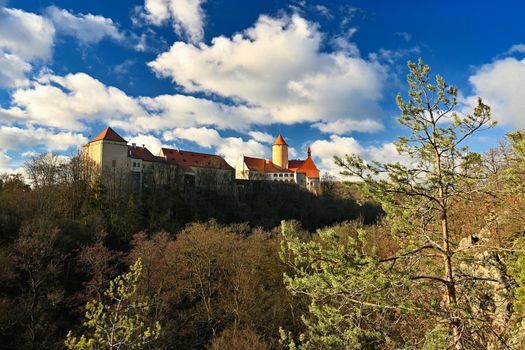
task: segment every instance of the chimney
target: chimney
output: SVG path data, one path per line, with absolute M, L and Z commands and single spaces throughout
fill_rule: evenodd
M 136 147 L 136 143 L 132 143 L 132 147 L 135 148 Z

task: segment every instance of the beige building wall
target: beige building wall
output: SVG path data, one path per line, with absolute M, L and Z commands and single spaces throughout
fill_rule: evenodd
M 128 157 L 128 148 L 126 143 L 117 142 L 104 140 L 102 141 L 96 141 L 102 143 L 102 169 L 111 168 L 129 168 Z
M 102 141 L 96 141 L 98 142 L 93 142 L 88 144 L 85 148 L 86 153 L 87 157 L 93 161 L 97 166 L 101 166 L 102 162 Z

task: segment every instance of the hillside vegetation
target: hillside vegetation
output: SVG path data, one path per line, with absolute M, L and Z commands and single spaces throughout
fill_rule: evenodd
M 456 114 L 457 92 L 440 77 L 430 78 L 429 69 L 423 62 L 409 63 L 409 96 L 397 98 L 406 132 L 396 143 L 401 161 L 393 164 L 365 161 L 356 155 L 333 159 L 351 182 L 324 181 L 319 197 L 285 184 L 255 182 L 240 196 L 197 190 L 188 195 L 169 183 L 146 187 L 140 194 L 124 185 L 89 179 L 79 156 L 62 163 L 53 155 L 40 155 L 27 162 L 30 187 L 20 175 L 2 175 L 0 185 L 0 349 L 280 349 L 525 349 L 525 191 L 525 132 L 513 131 L 496 147 L 481 154 L 468 151 L 478 134 L 493 126 L 489 107 L 480 100 L 471 114 Z

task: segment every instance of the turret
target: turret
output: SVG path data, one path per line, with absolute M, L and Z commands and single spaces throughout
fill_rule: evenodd
M 288 146 L 283 137 L 279 134 L 274 143 L 272 147 L 272 160 L 275 165 L 288 170 Z

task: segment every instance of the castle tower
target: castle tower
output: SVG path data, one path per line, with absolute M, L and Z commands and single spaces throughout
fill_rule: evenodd
M 84 151 L 89 158 L 98 166 L 103 170 L 113 168 L 127 168 L 128 166 L 127 154 L 128 156 L 127 142 L 110 127 L 108 127 L 86 145 L 84 147 Z
M 272 161 L 275 165 L 288 170 L 288 146 L 283 137 L 279 134 L 274 143 L 272 147 Z

